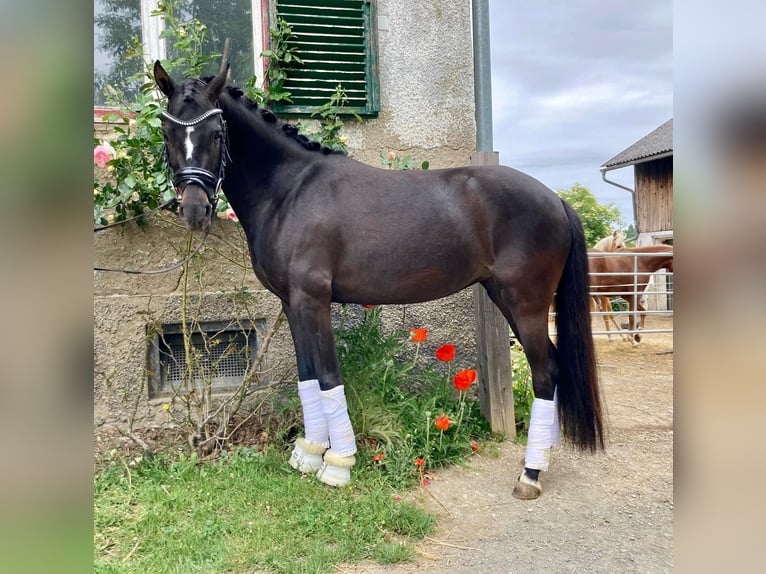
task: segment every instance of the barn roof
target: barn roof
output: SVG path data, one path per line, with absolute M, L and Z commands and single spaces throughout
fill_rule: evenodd
M 602 170 L 608 170 L 635 164 L 672 155 L 673 149 L 673 122 L 672 118 L 653 131 L 610 159 L 601 166 Z

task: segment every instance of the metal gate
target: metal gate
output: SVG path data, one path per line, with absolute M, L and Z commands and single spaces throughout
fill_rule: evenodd
M 593 330 L 593 335 L 648 333 L 673 333 L 672 322 L 664 322 L 660 325 L 656 324 L 644 329 L 640 328 L 641 316 L 650 317 L 673 317 L 673 273 L 664 269 L 654 272 L 639 272 L 639 257 L 657 256 L 653 253 L 619 252 L 599 252 L 589 253 L 589 257 L 633 257 L 632 270 L 627 272 L 615 272 L 591 273 L 591 277 L 604 276 L 625 276 L 626 280 L 617 285 L 609 287 L 607 292 L 590 291 L 592 297 L 609 297 L 613 312 L 603 311 L 597 307 L 591 314 L 599 320 Z M 644 310 L 629 311 L 626 297 L 635 296 L 643 303 Z M 608 321 L 610 314 L 614 319 L 608 331 L 603 321 L 606 316 Z M 649 276 L 648 285 L 638 281 L 638 276 Z M 629 330 L 628 319 L 631 314 L 634 318 L 634 328 Z M 672 250 L 666 254 L 673 256 Z M 619 327 L 621 331 L 615 331 Z

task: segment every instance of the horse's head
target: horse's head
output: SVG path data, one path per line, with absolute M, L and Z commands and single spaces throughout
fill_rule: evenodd
M 167 112 L 163 112 L 163 136 L 165 141 L 168 164 L 175 174 L 173 183 L 180 201 L 179 213 L 189 229 L 207 231 L 214 216 L 217 198 L 224 175 L 224 170 L 228 156 L 226 145 L 226 129 L 221 110 L 217 106 L 218 98 L 226 82 L 228 71 L 228 65 L 208 85 L 200 80 L 187 80 L 177 85 L 157 60 L 154 66 L 154 78 L 159 88 L 168 98 Z
M 612 236 L 611 235 L 612 241 L 612 249 L 610 250 L 616 251 L 625 247 L 625 243 L 626 235 L 622 231 L 618 230 L 614 230 Z

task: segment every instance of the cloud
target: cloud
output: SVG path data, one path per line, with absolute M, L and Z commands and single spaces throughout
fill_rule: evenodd
M 567 188 L 576 183 L 586 185 L 602 203 L 616 200 L 627 221 L 632 221 L 632 206 L 629 194 L 603 182 L 598 167 L 673 116 L 672 67 L 673 44 L 672 5 L 671 0 L 649 0 L 642 2 L 583 0 L 576 2 L 523 3 L 516 0 L 490 0 L 493 103 L 494 147 L 500 154 L 502 162 L 527 172 L 554 188 Z M 616 179 L 632 184 L 632 169 L 630 174 L 616 174 Z

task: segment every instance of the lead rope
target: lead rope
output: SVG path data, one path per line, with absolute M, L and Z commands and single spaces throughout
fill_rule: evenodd
M 192 259 L 201 249 L 210 232 L 211 227 L 208 227 L 202 239 L 195 249 L 184 259 L 166 268 L 148 271 L 120 268 L 112 268 L 94 267 L 94 271 L 111 272 L 120 272 L 128 274 L 138 274 L 151 275 L 165 273 L 181 267 Z M 190 249 L 193 232 L 190 232 L 188 246 Z

